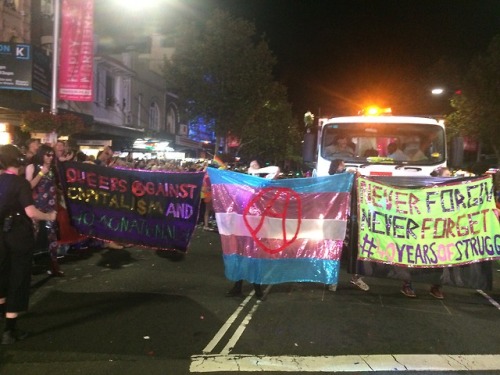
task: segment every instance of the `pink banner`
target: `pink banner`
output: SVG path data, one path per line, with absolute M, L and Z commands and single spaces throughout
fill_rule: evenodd
M 60 100 L 83 101 L 93 101 L 93 95 L 93 0 L 63 0 L 61 11 L 61 36 L 59 70 L 59 80 L 58 96 Z

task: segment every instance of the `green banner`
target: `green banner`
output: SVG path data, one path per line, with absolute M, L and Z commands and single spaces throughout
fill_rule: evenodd
M 495 214 L 495 203 L 491 177 L 482 177 L 467 181 L 453 182 L 428 187 L 410 188 L 396 187 L 372 181 L 361 176 L 357 181 L 359 237 L 358 259 L 412 267 L 424 267 L 429 268 L 454 266 L 489 260 L 500 259 L 500 223 Z

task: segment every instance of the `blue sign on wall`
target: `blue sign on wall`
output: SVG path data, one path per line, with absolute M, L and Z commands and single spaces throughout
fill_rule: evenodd
M 27 44 L 5 43 L 0 43 L 0 89 L 32 90 L 32 54 L 31 45 Z

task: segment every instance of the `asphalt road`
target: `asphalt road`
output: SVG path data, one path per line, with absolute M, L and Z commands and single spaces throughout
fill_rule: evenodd
M 264 302 L 254 299 L 251 285 L 244 284 L 245 297 L 224 297 L 232 282 L 225 279 L 218 234 L 196 230 L 187 256 L 173 259 L 155 251 L 137 248 L 118 250 L 86 250 L 66 257 L 63 262 L 64 278 L 49 278 L 37 266 L 34 275 L 30 310 L 19 319 L 19 327 L 33 332 L 26 340 L 7 346 L 0 346 L 0 375 L 89 374 L 129 375 L 184 374 L 208 372 L 222 374 L 256 371 L 274 374 L 332 373 L 337 370 L 352 373 L 375 372 L 379 374 L 393 372 L 417 373 L 423 369 L 432 374 L 472 373 L 474 369 L 489 369 L 480 374 L 500 374 L 500 266 L 495 266 L 494 289 L 483 294 L 475 290 L 444 287 L 445 300 L 437 300 L 428 294 L 428 285 L 415 284 L 418 298 L 411 300 L 400 293 L 400 283 L 394 280 L 367 278 L 371 291 L 363 292 L 349 284 L 349 275 L 342 270 L 338 292 L 329 292 L 323 284 L 289 283 L 267 287 Z

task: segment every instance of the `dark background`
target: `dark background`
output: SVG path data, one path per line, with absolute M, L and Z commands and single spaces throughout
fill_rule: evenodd
M 494 0 L 418 0 L 182 0 L 164 0 L 150 6 L 144 5 L 139 12 L 125 9 L 117 14 L 114 0 L 96 3 L 98 33 L 115 34 L 114 43 L 131 43 L 156 30 L 172 30 L 180 19 L 187 17 L 203 21 L 214 8 L 223 9 L 256 25 L 258 35 L 265 35 L 278 60 L 275 78 L 287 85 L 294 112 L 301 116 L 307 109 L 318 115 L 350 115 L 369 104 L 391 106 L 395 114 L 437 115 L 436 98 L 431 98 L 430 89 L 435 86 L 448 84 L 449 93 L 460 88 L 451 86 L 447 77 L 431 74 L 438 60 L 444 61 L 445 66 L 456 65 L 463 74 L 472 57 L 485 53 L 493 37 L 500 33 L 500 1 Z

